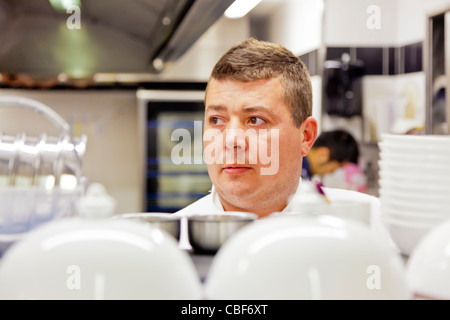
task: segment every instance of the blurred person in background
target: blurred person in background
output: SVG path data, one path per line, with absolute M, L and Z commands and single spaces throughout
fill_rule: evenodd
M 322 132 L 317 138 L 311 148 L 308 154 L 304 157 L 302 165 L 302 179 L 309 180 L 316 178 L 321 181 L 328 187 L 335 187 L 363 192 L 367 191 L 367 185 L 365 176 L 358 163 L 360 155 L 358 144 L 354 137 L 345 130 L 340 129 L 336 130 Z

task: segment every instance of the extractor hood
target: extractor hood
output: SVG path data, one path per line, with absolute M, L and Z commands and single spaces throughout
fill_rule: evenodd
M 63 74 L 68 77 L 82 79 L 100 73 L 136 73 L 156 74 L 164 69 L 165 63 L 175 61 L 184 54 L 205 31 L 220 18 L 233 0 L 9 0 L 0 0 L 0 73 L 6 75 L 24 74 L 44 78 Z

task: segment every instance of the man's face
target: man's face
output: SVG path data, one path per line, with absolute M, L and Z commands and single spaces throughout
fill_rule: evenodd
M 275 211 L 281 211 L 287 203 L 288 197 L 296 191 L 301 171 L 302 156 L 306 155 L 316 136 L 317 124 L 311 117 L 298 128 L 294 124 L 291 113 L 285 103 L 281 83 L 278 78 L 248 82 L 210 79 L 205 99 L 204 151 L 210 177 L 221 199 L 222 204 L 227 211 L 251 211 L 263 216 Z

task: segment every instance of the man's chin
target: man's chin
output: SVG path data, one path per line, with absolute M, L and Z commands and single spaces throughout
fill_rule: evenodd
M 219 191 L 218 189 L 218 192 L 221 197 L 228 202 L 233 203 L 245 203 L 247 199 L 254 199 L 256 188 L 257 187 L 254 187 L 238 185 L 239 186 L 228 186 L 224 188 L 223 188 Z

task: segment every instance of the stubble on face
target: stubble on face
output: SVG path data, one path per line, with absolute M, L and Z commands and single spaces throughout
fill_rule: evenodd
M 225 211 L 249 211 L 264 216 L 276 211 L 282 211 L 287 204 L 288 197 L 296 191 L 301 171 L 301 152 L 302 128 L 295 127 L 291 114 L 284 102 L 284 98 L 280 81 L 276 79 L 260 80 L 246 83 L 228 80 L 211 80 L 206 98 L 205 129 L 216 128 L 224 129 L 239 124 L 243 129 L 247 128 L 247 117 L 260 117 L 266 120 L 259 129 L 278 130 L 279 135 L 278 152 L 279 169 L 272 175 L 261 175 L 261 164 L 250 166 L 248 170 L 226 170 L 224 166 L 213 163 L 208 165 L 208 172 L 224 207 Z M 211 125 L 211 117 L 219 117 L 221 126 Z M 223 110 L 215 113 L 208 108 L 212 106 L 220 106 Z M 260 114 L 264 107 L 271 111 L 267 114 Z M 254 112 L 246 112 L 250 109 L 255 110 Z M 253 106 L 264 106 L 259 109 Z M 205 147 L 209 146 L 205 141 Z

